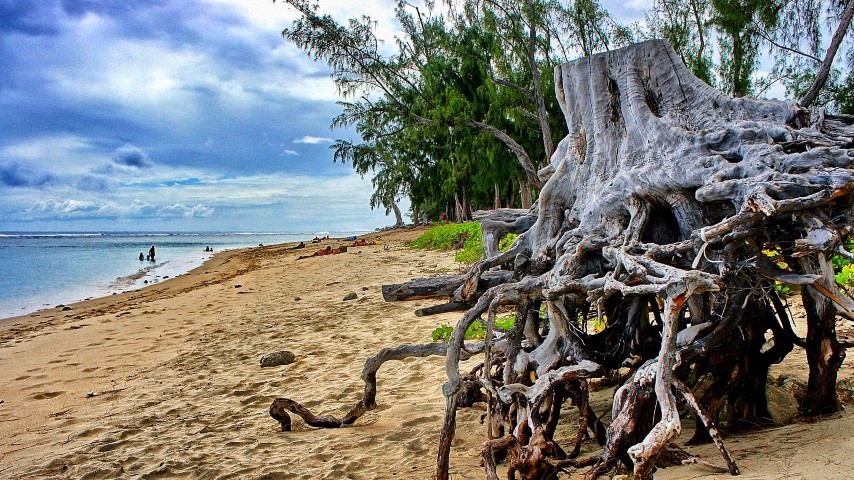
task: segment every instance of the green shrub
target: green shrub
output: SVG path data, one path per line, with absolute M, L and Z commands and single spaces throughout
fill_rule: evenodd
M 836 283 L 842 287 L 849 288 L 854 287 L 854 266 L 850 260 L 840 255 L 833 255 L 831 259 L 834 270 Z M 762 252 L 778 265 L 782 270 L 791 270 L 788 264 L 783 261 L 781 253 L 777 250 L 771 249 L 767 249 Z M 775 288 L 778 292 L 784 295 L 798 291 L 790 286 L 779 281 L 775 281 Z M 845 248 L 850 252 L 854 247 L 854 238 L 850 237 L 844 240 Z
M 464 337 L 467 340 L 484 339 L 486 334 L 486 328 L 484 324 L 476 320 L 467 330 Z M 447 324 L 443 324 L 432 331 L 432 338 L 434 342 L 446 342 L 449 340 L 454 328 Z M 515 315 L 508 317 L 496 317 L 495 322 L 495 330 L 502 331 L 509 331 L 515 323 Z
M 854 269 L 850 263 L 845 265 L 838 269 L 835 275 L 836 282 L 840 285 L 846 287 L 854 286 Z
M 423 248 L 435 250 L 447 250 L 460 249 L 470 237 L 476 236 L 480 239 L 480 225 L 476 222 L 468 222 L 464 223 L 448 223 L 435 226 L 427 230 L 417 239 L 411 243 L 411 248 Z
M 436 226 L 426 231 L 417 239 L 411 243 L 410 248 L 423 248 L 435 250 L 457 250 L 455 261 L 468 264 L 473 263 L 481 259 L 483 255 L 483 246 L 480 225 L 476 222 L 467 222 L 463 223 L 449 223 Z M 514 234 L 509 234 L 498 243 L 500 251 L 506 251 L 518 236 Z

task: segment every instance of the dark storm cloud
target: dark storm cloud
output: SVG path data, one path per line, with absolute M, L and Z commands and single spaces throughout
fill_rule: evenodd
M 39 36 L 47 35 L 51 36 L 59 34 L 59 28 L 54 24 L 51 13 L 43 8 L 43 2 L 26 0 L 0 0 L 0 33 L 5 34 L 12 32 L 26 35 Z
M 138 168 L 149 168 L 153 165 L 146 154 L 139 148 L 133 145 L 127 144 L 115 150 L 113 154 L 113 161 L 118 164 Z
M 16 162 L 0 165 L 0 181 L 3 185 L 11 187 L 38 187 L 46 185 L 57 180 L 56 176 L 50 173 L 38 171 L 31 166 Z

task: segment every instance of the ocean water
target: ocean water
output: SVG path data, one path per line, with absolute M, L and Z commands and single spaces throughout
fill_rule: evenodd
M 214 253 L 229 249 L 309 240 L 317 236 L 345 237 L 366 232 L 268 233 L 31 233 L 7 232 L 0 234 L 0 318 L 22 315 L 44 308 L 136 289 L 185 273 L 201 264 L 214 254 L 205 252 L 207 246 L 213 247 Z M 153 244 L 156 248 L 156 262 L 138 260 L 140 252 L 146 254 Z

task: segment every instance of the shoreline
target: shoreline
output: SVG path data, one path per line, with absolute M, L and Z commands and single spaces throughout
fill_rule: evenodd
M 436 357 L 389 362 L 378 373 L 377 409 L 368 412 L 350 428 L 314 430 L 295 417 L 293 432 L 282 432 L 266 412 L 273 398 L 284 396 L 303 402 L 317 414 L 343 415 L 359 398 L 365 386 L 359 375 L 366 359 L 387 346 L 429 342 L 432 330 L 443 322 L 452 325 L 460 318 L 459 312 L 416 318 L 414 310 L 440 301 L 383 302 L 380 285 L 457 272 L 452 253 L 408 249 L 405 245 L 422 230 L 408 229 L 368 234 L 382 244 L 350 248 L 347 253 L 296 260 L 297 255 L 350 242 L 336 239 L 293 251 L 288 244 L 217 252 L 211 260 L 191 272 L 135 291 L 73 304 L 71 310 L 52 309 L 0 322 L 0 439 L 0 478 L 168 478 L 363 479 L 432 478 L 443 409 L 444 358 Z M 791 425 L 724 437 L 746 479 L 801 478 L 848 479 L 852 466 L 854 416 L 844 413 L 816 423 L 797 422 Z M 479 462 L 485 431 L 479 420 L 484 408 L 460 409 L 450 467 L 455 479 L 482 479 L 484 474 Z M 723 478 L 695 465 L 661 469 L 655 478 Z M 294 364 L 268 368 L 258 366 L 261 355 L 285 349 L 297 355 Z M 805 375 L 803 351 L 793 351 L 773 374 Z M 687 448 L 707 462 L 722 462 L 713 444 Z M 607 417 L 610 388 L 597 392 L 596 413 Z M 692 419 L 686 418 L 678 444 L 691 438 Z M 602 450 L 589 441 L 581 454 L 584 458 Z M 840 378 L 851 377 L 852 367 L 844 363 Z M 356 300 L 342 300 L 350 292 L 356 293 Z M 575 436 L 569 426 L 561 438 Z
M 94 308 L 102 304 L 136 299 L 135 294 L 145 296 L 173 295 L 208 284 L 207 278 L 203 282 L 201 276 L 230 262 L 239 255 L 245 255 L 255 250 L 274 252 L 286 251 L 301 242 L 295 241 L 266 245 L 226 248 L 212 253 L 198 265 L 180 273 L 169 275 L 165 277 L 149 275 L 168 262 L 147 266 L 128 276 L 115 279 L 105 295 L 94 294 L 85 298 L 8 317 L 0 317 L 0 341 L 2 341 L 2 332 L 8 328 L 8 324 L 24 324 L 28 318 L 38 318 L 48 315 L 54 315 L 81 309 Z M 112 285 L 126 278 L 134 279 L 128 286 L 113 292 Z M 331 238 L 325 241 L 331 243 L 348 242 L 343 238 Z M 321 244 L 306 243 L 306 250 L 291 250 L 298 253 L 311 250 L 312 246 Z M 379 234 L 379 231 L 360 236 L 360 239 Z M 155 279 L 146 285 L 139 282 L 148 278 Z M 72 310 L 62 310 L 68 306 Z M 181 282 L 186 279 L 189 283 Z M 220 277 L 220 281 L 227 280 Z
M 18 299 L 14 296 L 0 303 L 0 322 L 6 319 L 29 315 L 41 311 L 94 299 L 137 290 L 189 272 L 205 263 L 215 253 L 264 245 L 273 246 L 309 241 L 310 236 L 319 234 L 301 233 L 179 233 L 170 234 L 162 233 L 107 233 L 43 234 L 25 234 L 5 235 L 14 238 L 65 238 L 74 237 L 99 239 L 104 238 L 126 238 L 133 239 L 150 237 L 185 238 L 191 241 L 198 238 L 204 240 L 197 249 L 192 250 L 170 243 L 163 244 L 170 257 L 155 264 L 147 261 L 132 262 L 127 265 L 126 272 L 113 276 L 106 275 L 101 278 L 88 278 L 82 283 L 46 288 L 42 291 Z M 333 233 L 344 236 L 361 235 L 374 232 L 350 232 L 342 231 Z M 202 250 L 207 242 L 214 246 L 215 252 L 206 252 Z M 263 241 L 260 245 L 243 239 L 251 239 L 256 242 Z M 16 288 L 14 282 L 9 287 Z M 268 244 L 267 239 L 274 241 Z
M 381 345 L 430 340 L 429 333 L 441 319 L 416 320 L 412 304 L 388 304 L 382 301 L 381 284 L 405 281 L 429 271 L 456 268 L 448 253 L 411 251 L 403 245 L 420 234 L 416 229 L 368 234 L 382 244 L 352 248 L 346 253 L 295 261 L 298 255 L 325 246 L 352 242 L 333 239 L 298 251 L 286 245 L 249 248 L 217 253 L 209 262 L 187 274 L 132 292 L 72 304 L 72 310 L 50 309 L 0 322 L 0 429 L 1 478 L 114 478 L 122 476 L 186 478 L 244 476 L 255 477 L 269 472 L 272 478 L 294 478 L 293 470 L 276 458 L 296 438 L 280 435 L 278 425 L 266 415 L 273 397 L 287 393 L 321 399 L 328 396 L 318 388 L 335 392 L 329 407 L 350 401 L 351 381 L 358 385 L 358 366 Z M 257 363 L 261 355 L 283 348 L 293 349 L 299 360 L 290 368 L 261 369 Z M 415 319 L 421 327 L 393 328 L 400 317 Z M 333 351 L 321 342 L 343 336 L 349 338 Z M 322 474 L 312 467 L 304 478 L 344 478 L 339 475 Z M 397 369 L 410 370 L 408 365 L 397 365 L 385 371 L 392 380 Z M 433 376 L 440 374 L 439 358 L 431 360 Z M 238 447 L 248 437 L 253 438 L 251 451 Z M 358 300 L 342 301 L 348 291 L 358 292 Z M 339 362 L 336 369 L 325 368 L 317 362 Z M 384 463 L 371 468 L 378 474 L 388 466 Z M 440 390 L 431 393 L 437 402 Z M 383 381 L 384 396 L 389 385 Z M 192 444 L 194 455 L 186 454 Z

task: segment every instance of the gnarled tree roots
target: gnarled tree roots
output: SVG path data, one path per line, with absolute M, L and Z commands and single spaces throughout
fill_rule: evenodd
M 510 478 L 549 479 L 566 470 L 587 468 L 586 478 L 595 478 L 622 464 L 638 479 L 651 478 L 655 468 L 676 463 L 703 463 L 670 444 L 682 429 L 681 416 L 691 411 L 698 419 L 692 441 L 715 441 L 731 474 L 739 473 L 717 430 L 722 424 L 730 431 L 771 422 L 764 389 L 769 367 L 781 361 L 797 344 L 806 350 L 810 373 L 802 414 L 817 415 L 837 411 L 836 373 L 845 355 L 834 328 L 837 316 L 854 319 L 854 302 L 835 286 L 829 256 L 844 251 L 842 240 L 852 233 L 854 177 L 854 117 L 833 116 L 785 102 L 727 98 L 691 75 L 666 42 L 651 41 L 567 63 L 556 70 L 557 93 L 570 131 L 542 173 L 545 184 L 533 209 L 480 214 L 487 255 L 462 279 L 454 277 L 451 304 L 468 306 L 446 345 L 395 348 L 368 361 L 362 376 L 366 383 L 365 397 L 345 418 L 315 417 L 295 402 L 278 398 L 271 408 L 272 415 L 289 426 L 288 410 L 301 416 L 312 426 L 333 427 L 349 424 L 374 405 L 376 370 L 384 359 L 438 354 L 446 356 L 445 413 L 438 449 L 437 478 L 447 480 L 458 407 L 483 399 L 487 407 L 483 462 L 488 479 L 497 479 L 497 463 L 506 456 Z M 807 317 L 808 336 L 799 339 L 792 329 L 785 302 L 775 290 L 776 281 L 800 285 Z M 590 384 L 628 379 L 616 391 L 607 430 L 589 403 Z M 578 409 L 577 435 L 563 446 L 554 437 L 566 402 Z M 486 323 L 486 339 L 475 348 L 464 344 L 464 332 L 476 320 Z M 498 309 L 516 309 L 516 323 L 509 332 L 497 332 L 493 324 Z M 592 436 L 604 447 L 598 456 L 578 460 L 581 443 Z M 483 366 L 465 377 L 460 372 L 460 361 L 476 352 L 483 357 Z M 521 234 L 508 252 L 498 253 L 497 242 L 509 231 Z

